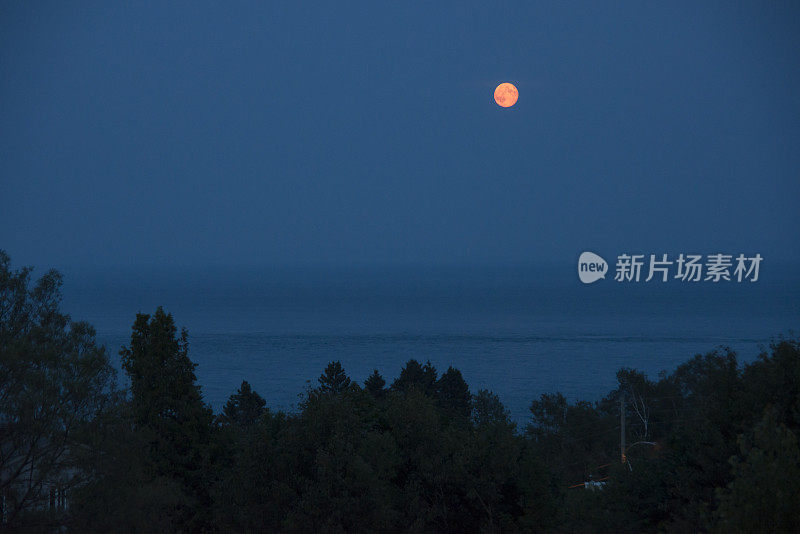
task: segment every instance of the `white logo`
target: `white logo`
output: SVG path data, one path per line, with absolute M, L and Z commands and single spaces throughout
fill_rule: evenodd
M 758 282 L 760 274 L 760 265 L 764 258 L 758 253 L 751 256 L 741 253 L 737 255 L 718 253 L 705 256 L 698 254 L 688 254 L 680 253 L 677 258 L 666 253 L 658 254 L 633 254 L 623 253 L 617 257 L 614 281 L 622 283 L 665 283 L 671 280 L 678 280 L 682 283 L 696 283 L 701 282 L 726 283 Z M 578 259 L 578 278 L 585 284 L 591 284 L 606 276 L 609 267 L 603 258 L 592 252 L 583 252 Z
M 578 262 L 578 274 L 581 281 L 586 284 L 592 283 L 602 278 L 605 278 L 608 268 L 608 264 L 603 258 L 596 254 L 591 252 L 583 252 L 580 256 Z

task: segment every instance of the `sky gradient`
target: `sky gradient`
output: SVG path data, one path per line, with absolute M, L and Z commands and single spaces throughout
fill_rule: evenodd
M 800 4 L 793 2 L 636 2 L 599 5 L 595 2 L 496 3 L 235 3 L 2 2 L 0 14 L 0 244 L 19 265 L 171 265 L 313 263 L 466 263 L 572 261 L 584 249 L 612 255 L 624 252 L 761 253 L 768 261 L 800 261 Z M 494 87 L 505 80 L 516 84 L 520 94 L 518 105 L 504 110 L 493 102 Z

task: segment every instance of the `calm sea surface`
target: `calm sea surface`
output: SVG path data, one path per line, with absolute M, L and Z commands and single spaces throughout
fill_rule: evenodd
M 800 330 L 800 276 L 795 268 L 770 269 L 765 263 L 758 283 L 688 284 L 678 282 L 623 284 L 608 279 L 586 287 L 578 282 L 574 267 L 396 268 L 245 268 L 108 270 L 101 272 L 65 268 L 64 309 L 75 319 L 90 321 L 118 367 L 118 349 L 127 342 L 136 311 L 150 313 L 160 304 L 190 333 L 190 351 L 205 398 L 217 410 L 246 378 L 273 408 L 295 409 L 300 393 L 317 378 L 329 360 L 341 360 L 350 377 L 360 382 L 375 368 L 391 383 L 407 359 L 430 360 L 441 372 L 451 365 L 461 370 L 473 392 L 486 387 L 499 395 L 519 423 L 525 423 L 530 402 L 544 392 L 561 391 L 571 399 L 597 400 L 615 385 L 615 370 L 632 366 L 655 377 L 660 370 L 670 371 L 695 354 L 727 345 L 737 351 L 742 361 L 752 361 L 774 336 Z

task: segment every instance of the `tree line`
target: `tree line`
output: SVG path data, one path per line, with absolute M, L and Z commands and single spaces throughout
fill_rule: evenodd
M 377 369 L 361 385 L 350 379 L 340 362 L 331 362 L 304 395 L 296 413 L 273 410 L 245 380 L 216 415 L 204 401 L 189 352 L 188 336 L 162 308 L 135 317 L 129 343 L 119 352 L 127 387 L 120 388 L 105 348 L 97 344 L 91 325 L 72 321 L 60 311 L 61 276 L 52 270 L 34 282 L 30 268 L 11 270 L 9 257 L 0 251 L 0 483 L 3 529 L 50 532 L 57 529 L 79 532 L 601 532 L 612 530 L 623 532 L 800 532 L 800 341 L 780 338 L 753 362 L 742 365 L 733 351 L 720 349 L 693 358 L 654 379 L 630 368 L 617 372 L 617 386 L 598 402 L 571 402 L 559 393 L 541 395 L 532 402 L 528 424 L 516 425 L 498 397 L 486 389 L 472 393 L 457 368 L 442 371 L 412 358 L 390 383 Z

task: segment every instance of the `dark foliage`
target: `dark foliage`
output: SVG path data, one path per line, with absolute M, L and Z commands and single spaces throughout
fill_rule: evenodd
M 529 425 L 519 430 L 496 395 L 484 389 L 472 395 L 460 372 L 452 366 L 440 376 L 430 362 L 408 361 L 390 388 L 376 369 L 359 388 L 338 361 L 329 364 L 295 413 L 270 412 L 263 398 L 244 380 L 215 419 L 203 401 L 188 350 L 188 337 L 162 309 L 136 316 L 129 346 L 121 350 L 122 365 L 131 383 L 126 395 L 115 391 L 104 350 L 95 346 L 91 326 L 71 322 L 58 312 L 59 275 L 51 271 L 31 289 L 28 270 L 10 272 L 8 256 L 0 254 L 0 476 L 6 499 L 7 526 L 52 532 L 59 524 L 80 532 L 541 532 L 697 532 L 797 532 L 800 528 L 800 342 L 780 339 L 753 363 L 741 366 L 730 350 L 698 355 L 655 380 L 631 368 L 618 371 L 618 386 L 598 402 L 571 402 L 559 393 L 542 395 L 531 404 Z M 51 482 L 69 489 L 69 508 L 53 512 L 45 503 Z M 620 449 L 621 419 L 625 416 L 625 450 Z M 32 469 L 14 470 L 20 454 Z
M 113 402 L 113 371 L 103 348 L 95 345 L 95 332 L 89 324 L 73 321 L 59 311 L 61 276 L 55 271 L 46 272 L 35 284 L 31 279 L 31 269 L 10 270 L 10 258 L 0 250 L 0 491 L 4 526 L 48 530 L 64 520 L 64 496 L 86 483 L 86 473 L 76 468 L 76 455 L 87 447 L 94 426 Z
M 237 393 L 233 394 L 224 406 L 219 420 L 224 424 L 237 425 L 241 427 L 249 427 L 256 423 L 265 412 L 266 401 L 257 393 L 253 391 L 250 385 L 247 381 L 243 381 Z
M 369 392 L 374 398 L 382 398 L 386 392 L 385 388 L 386 382 L 376 368 L 371 375 L 365 380 L 364 385 L 365 390 Z

